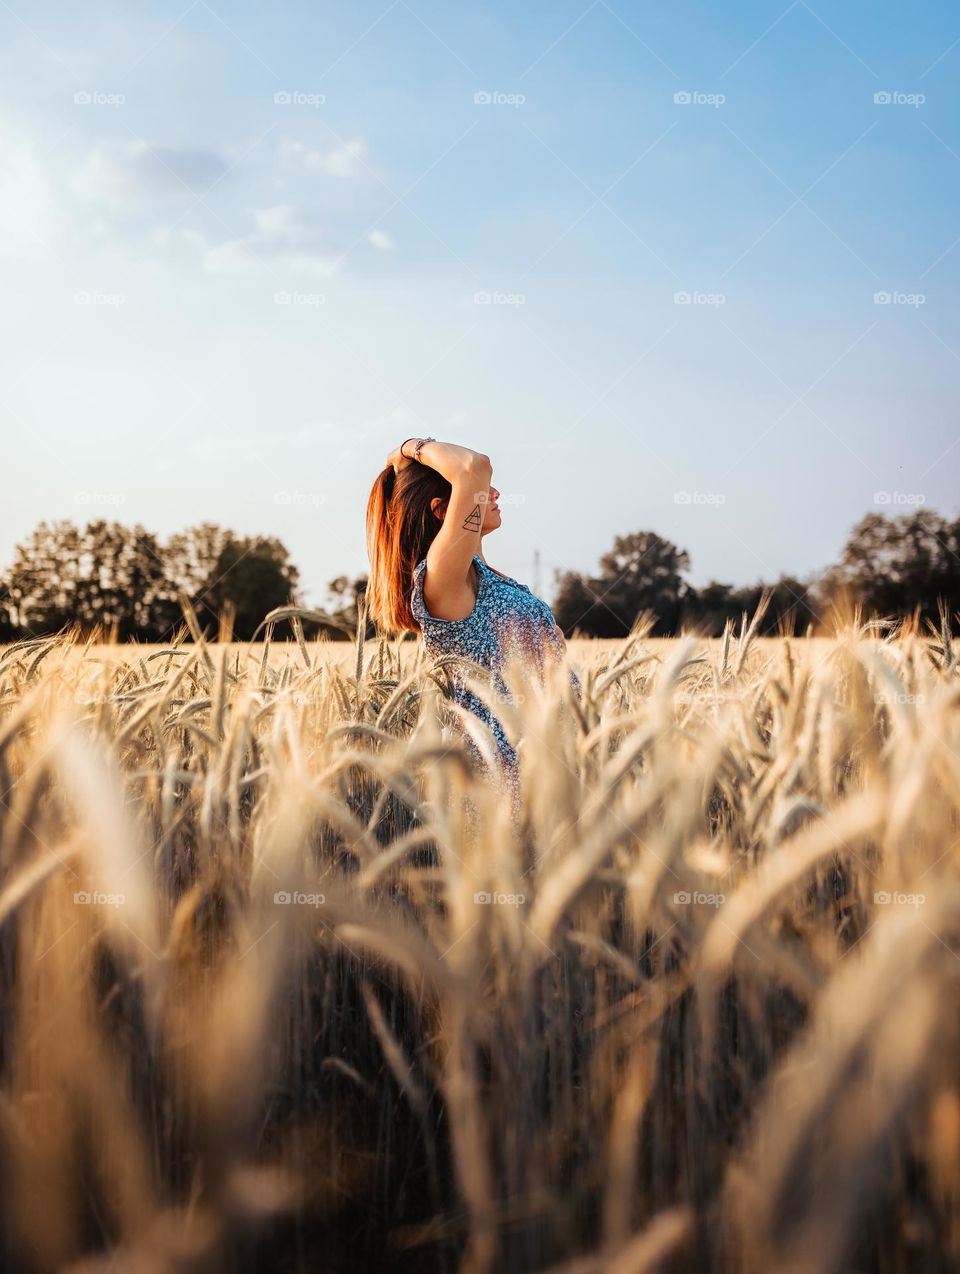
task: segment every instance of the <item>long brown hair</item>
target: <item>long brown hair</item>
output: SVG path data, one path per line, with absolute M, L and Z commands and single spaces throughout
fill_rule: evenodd
M 390 464 L 376 478 L 367 503 L 366 516 L 367 546 L 370 570 L 366 593 L 367 613 L 381 628 L 394 633 L 420 630 L 410 604 L 414 568 L 426 556 L 429 546 L 440 530 L 441 520 L 431 508 L 431 500 L 438 496 L 446 503 L 452 494 L 452 484 L 436 470 L 422 463 L 415 462 L 403 467 L 398 475 Z

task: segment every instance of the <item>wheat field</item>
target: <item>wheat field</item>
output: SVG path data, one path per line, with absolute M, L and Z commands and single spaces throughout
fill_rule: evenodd
M 2 787 L 0 1163 L 4 1268 L 28 1271 L 431 1271 L 627 1274 L 642 1271 L 941 1271 L 960 1263 L 960 1091 L 957 990 L 960 979 L 960 676 L 952 634 L 848 625 L 829 638 L 756 640 L 756 622 L 718 639 L 651 640 L 642 622 L 623 642 L 570 642 L 568 658 L 585 686 L 581 703 L 558 676 L 523 685 L 499 709 L 523 759 L 520 821 L 465 759 L 446 666 L 424 666 L 419 642 L 308 643 L 294 614 L 292 641 L 209 645 L 188 610 L 183 631 L 167 647 L 103 646 L 72 631 L 0 650 L 0 783 Z

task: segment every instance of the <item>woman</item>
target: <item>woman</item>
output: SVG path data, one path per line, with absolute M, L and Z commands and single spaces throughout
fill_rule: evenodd
M 430 437 L 408 439 L 390 453 L 372 489 L 367 506 L 367 541 L 371 568 L 367 591 L 368 612 L 388 631 L 421 631 L 428 656 L 459 655 L 489 669 L 497 695 L 510 694 L 502 674 L 508 660 L 514 657 L 534 669 L 542 679 L 545 657 L 562 659 L 567 645 L 549 606 L 523 584 L 489 567 L 481 550 L 481 538 L 502 525 L 498 490 L 491 485 L 492 465 L 487 455 Z M 501 776 L 511 793 L 516 811 L 519 794 L 518 758 L 498 719 L 454 672 L 454 697 L 489 726 L 498 745 Z M 582 686 L 571 668 L 570 679 L 579 696 Z M 479 753 L 468 738 L 468 749 L 479 758 Z

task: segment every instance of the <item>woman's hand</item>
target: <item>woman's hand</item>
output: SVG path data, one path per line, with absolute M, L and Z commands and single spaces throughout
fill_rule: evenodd
M 485 454 L 460 445 L 432 439 L 423 443 L 428 447 L 429 461 L 422 459 L 418 462 L 427 465 L 449 481 L 467 469 L 484 471 L 489 479 L 489 473 L 492 469 L 490 458 Z M 411 453 L 415 448 L 417 437 L 407 439 L 387 456 L 385 465 L 392 465 L 396 474 L 408 465 L 416 462 L 412 456 L 401 454 L 401 447 L 409 443 Z
M 404 443 L 402 443 L 392 451 L 386 459 L 385 466 L 392 465 L 396 475 L 404 468 L 414 462 L 413 458 L 403 455 L 401 449 Z M 412 440 L 408 438 L 404 442 Z

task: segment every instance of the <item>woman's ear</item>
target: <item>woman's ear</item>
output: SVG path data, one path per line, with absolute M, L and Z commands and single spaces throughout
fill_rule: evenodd
M 433 497 L 431 500 L 431 510 L 439 520 L 443 520 L 445 509 L 441 506 L 445 506 L 445 502 L 442 497 Z

